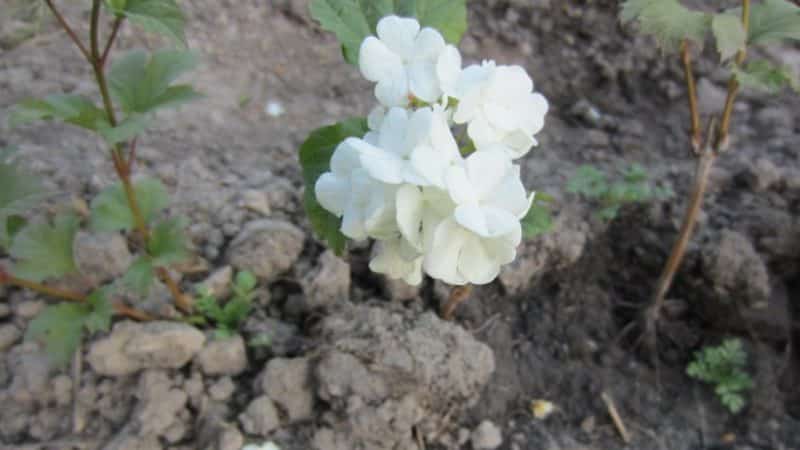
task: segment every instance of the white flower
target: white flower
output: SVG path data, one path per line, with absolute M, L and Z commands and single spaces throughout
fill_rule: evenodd
M 447 175 L 448 192 L 454 207 L 453 214 L 438 222 L 431 220 L 429 225 L 423 222 L 423 230 L 427 233 L 424 266 L 425 272 L 450 284 L 485 284 L 491 282 L 499 273 L 500 267 L 513 261 L 516 256 L 516 248 L 521 240 L 521 229 L 520 220 L 527 212 L 533 197 L 527 197 L 519 176 L 519 166 L 513 165 L 507 155 L 498 151 L 481 151 L 473 154 L 467 159 L 464 167 L 456 166 L 450 168 Z
M 451 83 L 461 64 L 460 56 L 455 48 L 447 45 L 439 32 L 431 28 L 421 29 L 417 20 L 395 16 L 386 16 L 377 23 L 377 37 L 369 36 L 362 42 L 359 52 L 359 65 L 362 73 L 366 79 L 376 82 L 375 95 L 384 106 L 408 106 L 410 95 L 432 104 L 442 96 L 440 74 L 446 83 Z
M 378 135 L 372 138 L 372 143 L 363 140 L 357 144 L 361 163 L 364 168 L 372 177 L 389 184 L 411 183 L 420 186 L 438 186 L 444 188 L 444 175 L 449 166 L 461 159 L 458 147 L 448 125 L 445 111 L 437 105 L 432 108 L 422 108 L 411 113 L 401 108 L 391 108 L 382 119 Z
M 517 158 L 528 152 L 532 146 L 538 144 L 533 136 L 542 129 L 548 108 L 547 100 L 540 94 L 533 92 L 533 82 L 521 66 L 496 66 L 494 62 L 485 62 L 481 65 L 472 65 L 463 70 L 456 84 L 452 95 L 459 100 L 453 119 L 458 124 L 468 123 L 468 134 L 479 151 L 497 144 L 506 145 L 510 157 Z
M 423 256 L 404 239 L 400 234 L 395 237 L 377 241 L 373 258 L 369 263 L 369 267 L 373 272 L 382 273 L 393 279 L 401 279 L 411 285 L 419 285 L 422 280 L 422 268 Z
M 342 219 L 341 230 L 344 235 L 356 241 L 371 237 L 377 238 L 386 236 L 396 228 L 395 221 L 394 199 L 397 187 L 385 184 L 373 178 L 361 167 L 358 147 L 365 141 L 355 138 L 348 138 L 337 147 L 331 159 L 331 171 L 321 175 L 315 185 L 315 195 L 321 206 Z

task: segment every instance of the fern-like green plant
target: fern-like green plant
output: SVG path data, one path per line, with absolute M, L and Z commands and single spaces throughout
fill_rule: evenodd
M 215 338 L 226 338 L 235 334 L 244 320 L 252 309 L 252 300 L 255 294 L 254 290 L 257 284 L 255 276 L 251 272 L 244 271 L 237 274 L 231 286 L 234 295 L 226 302 L 222 303 L 204 287 L 198 291 L 199 297 L 195 304 L 195 308 L 201 314 L 192 316 L 191 321 L 198 324 L 206 324 L 213 323 L 215 327 Z
M 734 414 L 740 412 L 746 403 L 743 393 L 753 387 L 753 382 L 750 376 L 745 370 L 747 355 L 739 339 L 728 339 L 716 347 L 706 347 L 695 353 L 695 360 L 688 365 L 686 372 L 691 377 L 715 385 L 715 392 L 724 406 Z

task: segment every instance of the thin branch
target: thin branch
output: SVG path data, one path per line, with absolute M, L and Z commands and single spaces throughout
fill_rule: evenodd
M 92 58 L 91 61 L 94 65 L 100 60 L 99 43 L 99 18 L 100 14 L 101 0 L 93 0 L 90 23 L 90 45 Z
M 112 47 L 114 43 L 122 24 L 124 20 L 124 17 L 117 17 L 113 22 L 111 34 L 108 40 L 100 58 L 100 65 L 105 66 Z
M 90 62 L 92 61 L 92 56 L 88 50 L 60 12 L 59 12 L 52 0 L 45 0 L 49 8 L 58 21 L 86 59 Z
M 688 40 L 683 40 L 681 47 L 681 56 L 687 88 L 691 118 L 690 137 L 692 148 L 695 153 L 699 152 L 702 142 L 701 128 L 696 85 L 695 79 L 693 74 L 690 48 Z
M 721 120 L 720 126 L 714 144 L 714 150 L 718 152 L 726 149 L 729 141 L 729 132 L 734 103 L 740 87 L 735 75 L 736 74 L 732 74 L 728 83 L 727 94 Z M 743 0 L 742 5 L 742 14 L 741 21 L 746 35 L 749 30 L 750 4 L 750 0 Z M 737 67 L 742 65 L 747 55 L 746 45 L 736 53 L 735 63 Z
M 192 313 L 193 303 L 191 297 L 181 292 L 180 288 L 173 278 L 170 275 L 167 269 L 162 267 L 157 269 L 158 274 L 160 278 L 166 285 L 175 300 L 175 305 L 182 311 L 188 313 Z
M 468 284 L 463 286 L 454 286 L 451 292 L 447 302 L 441 310 L 441 315 L 444 320 L 451 320 L 457 307 L 467 299 L 472 291 L 472 286 Z
M 87 301 L 87 297 L 81 293 L 55 288 L 36 282 L 15 277 L 0 270 L 0 284 L 7 284 L 17 286 L 48 296 L 58 298 L 64 300 L 76 302 L 83 302 Z

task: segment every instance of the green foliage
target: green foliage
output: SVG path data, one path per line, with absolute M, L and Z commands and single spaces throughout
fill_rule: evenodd
M 84 328 L 90 333 L 94 333 L 109 330 L 113 308 L 107 297 L 107 289 L 99 289 L 91 294 L 86 303 L 64 302 L 47 307 L 34 319 L 30 322 L 25 336 L 26 340 L 35 340 L 43 342 L 51 364 L 59 367 L 67 364 L 81 342 Z
M 337 124 L 318 129 L 311 133 L 299 149 L 299 157 L 303 172 L 305 186 L 304 205 L 306 213 L 316 234 L 337 254 L 341 255 L 345 250 L 346 238 L 340 231 L 340 219 L 325 209 L 317 202 L 315 194 L 315 184 L 320 175 L 329 170 L 331 158 L 336 147 L 345 139 L 352 136 L 361 137 L 368 131 L 366 120 L 362 118 L 353 118 Z
M 77 270 L 73 257 L 73 242 L 75 235 L 78 230 L 80 222 L 76 216 L 69 214 L 56 216 L 53 224 L 43 223 L 32 224 L 27 226 L 16 235 L 10 248 L 9 252 L 16 261 L 12 271 L 15 276 L 37 282 L 45 279 L 64 276 Z
M 345 58 L 349 63 L 357 65 L 360 45 L 367 36 L 375 34 L 376 24 L 383 17 L 394 14 L 407 17 L 416 17 L 422 26 L 432 27 L 441 32 L 446 41 L 457 44 L 467 27 L 465 0 L 313 0 L 310 6 L 312 17 L 320 23 L 323 29 L 333 32 L 342 44 Z
M 527 214 L 521 221 L 523 238 L 530 239 L 550 231 L 553 226 L 552 216 L 549 205 L 551 201 L 550 197 L 545 194 L 537 193 L 531 206 Z
M 643 167 L 635 163 L 621 172 L 621 180 L 614 182 L 609 182 L 607 175 L 594 167 L 585 165 L 580 167 L 572 178 L 568 181 L 566 190 L 571 193 L 579 194 L 587 198 L 599 201 L 601 208 L 597 214 L 602 220 L 611 220 L 615 218 L 621 206 L 628 203 L 649 201 L 654 199 L 669 198 L 673 192 L 667 188 L 653 187 L 648 183 L 648 173 Z
M 800 83 L 795 75 L 789 68 L 777 66 L 765 60 L 755 60 L 742 67 L 734 67 L 733 72 L 741 85 L 746 87 L 771 93 L 778 93 L 787 86 L 791 88 L 796 92 L 800 92 Z
M 727 60 L 734 56 L 737 52 L 745 47 L 747 39 L 747 34 L 744 28 L 740 16 L 729 14 L 716 14 L 712 20 L 712 30 L 716 41 L 717 47 L 721 60 Z
M 129 288 L 142 297 L 146 297 L 155 279 L 155 268 L 151 259 L 147 256 L 139 256 L 129 267 L 121 279 L 121 283 Z
M 711 15 L 689 9 L 684 6 L 677 0 L 628 0 L 623 3 L 620 18 L 623 23 L 639 21 L 641 32 L 653 36 L 661 48 L 668 51 L 677 49 L 682 40 L 686 39 L 702 45 L 711 26 Z
M 787 39 L 800 40 L 800 7 L 786 0 L 766 0 L 751 5 L 748 38 L 748 44 L 767 44 Z
M 184 234 L 184 230 L 187 224 L 183 218 L 169 218 L 158 223 L 152 230 L 150 238 L 147 245 L 148 253 L 153 259 L 152 264 L 157 267 L 165 266 L 183 261 L 188 257 L 188 251 L 186 247 L 186 238 Z
M 746 402 L 742 394 L 753 387 L 752 378 L 744 371 L 747 361 L 747 356 L 739 339 L 728 339 L 719 346 L 715 347 L 706 347 L 695 353 L 695 360 L 687 366 L 687 374 L 691 377 L 715 385 L 715 391 L 723 405 L 727 407 L 732 413 L 737 413 L 744 407 Z
M 118 16 L 123 16 L 132 22 L 151 32 L 164 35 L 170 38 L 180 45 L 185 45 L 185 18 L 179 6 L 175 0 L 106 0 L 107 7 Z
M 145 51 L 135 50 L 127 53 L 114 63 L 109 73 L 109 84 L 112 94 L 126 113 L 133 114 L 145 114 L 161 108 L 175 106 L 203 97 L 190 86 L 182 84 L 176 85 L 171 84 L 181 75 L 197 66 L 197 59 L 195 53 L 179 50 L 158 50 L 150 56 Z
M 6 249 L 10 247 L 12 239 L 25 223 L 25 219 L 20 216 L 39 198 L 42 190 L 38 178 L 28 173 L 23 172 L 15 163 L 6 161 L 12 151 L 7 149 L 0 154 L 0 248 Z
M 216 328 L 215 332 L 216 338 L 225 338 L 234 335 L 252 309 L 252 302 L 257 281 L 254 275 L 245 271 L 237 274 L 231 286 L 234 295 L 222 305 L 207 289 L 201 288 L 199 292 L 200 297 L 195 304 L 195 308 L 202 316 L 195 317 L 195 322 L 205 323 L 213 322 Z
M 132 213 L 128 206 L 126 195 L 122 183 L 118 182 L 105 189 L 94 198 L 91 203 L 91 226 L 98 231 L 131 231 L 135 226 L 135 221 Z M 144 178 L 134 182 L 134 190 L 140 211 L 145 221 L 149 223 L 157 213 L 168 206 L 169 200 L 167 190 L 160 181 L 150 178 Z
M 69 94 L 54 94 L 41 99 L 33 99 L 24 101 L 14 107 L 10 116 L 9 124 L 13 127 L 38 120 L 58 120 L 90 130 L 96 131 L 102 128 L 110 128 L 107 114 L 90 100 L 81 96 Z

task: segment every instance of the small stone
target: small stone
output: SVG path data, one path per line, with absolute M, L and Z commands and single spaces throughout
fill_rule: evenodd
M 330 250 L 326 250 L 319 258 L 317 267 L 300 280 L 305 294 L 304 302 L 307 311 L 315 310 L 326 307 L 348 298 L 351 281 L 349 264 L 339 258 Z
M 0 353 L 8 349 L 16 343 L 20 338 L 22 334 L 20 330 L 16 326 L 12 324 L 5 324 L 0 326 Z
M 247 270 L 263 280 L 270 281 L 275 279 L 290 268 L 297 260 L 304 246 L 305 235 L 299 228 L 288 222 L 269 219 L 264 219 L 247 223 L 244 228 L 231 243 L 227 251 L 227 261 L 238 270 Z
M 499 447 L 502 443 L 502 437 L 500 429 L 492 422 L 484 419 L 472 433 L 471 440 L 472 445 L 475 450 L 493 450 Z
M 192 326 L 181 323 L 157 321 L 142 324 L 126 321 L 115 325 L 110 335 L 93 343 L 87 355 L 87 360 L 95 372 L 101 375 L 112 376 L 127 375 L 146 368 L 178 368 L 184 366 L 201 350 L 205 341 L 205 335 Z
M 296 325 L 278 320 L 271 317 L 260 318 L 250 317 L 245 323 L 244 329 L 248 334 L 251 340 L 263 342 L 264 346 L 268 347 L 272 355 L 281 356 L 298 352 L 302 346 L 303 340 Z
M 759 158 L 744 172 L 743 177 L 745 181 L 751 189 L 757 192 L 763 192 L 776 185 L 781 181 L 782 177 L 780 169 L 771 161 L 765 158 Z
M 265 437 L 271 432 L 280 426 L 280 422 L 277 410 L 272 400 L 266 396 L 260 396 L 253 400 L 248 406 L 245 412 L 239 415 L 239 420 L 245 432 L 249 434 Z
M 230 287 L 233 277 L 233 269 L 229 266 L 225 266 L 215 271 L 204 280 L 198 283 L 198 288 L 206 289 L 213 296 L 219 299 L 228 297 L 231 291 Z
M 230 377 L 227 376 L 222 378 L 215 383 L 210 386 L 208 390 L 210 396 L 212 400 L 219 401 L 225 401 L 229 399 L 233 394 L 235 392 L 236 386 Z
M 41 300 L 25 300 L 16 305 L 14 309 L 14 314 L 18 317 L 24 319 L 31 319 L 38 315 L 42 311 L 46 305 L 45 301 Z
M 313 395 L 310 377 L 310 362 L 308 358 L 296 358 L 292 359 L 278 358 L 273 358 L 269 362 L 261 376 L 261 384 L 263 392 L 267 395 L 281 408 L 285 411 L 290 423 L 291 422 L 309 419 L 313 416 Z
M 239 430 L 232 426 L 227 426 L 219 435 L 218 444 L 215 446 L 210 446 L 205 450 L 240 450 L 244 445 L 244 438 Z
M 244 341 L 241 336 L 237 334 L 227 338 L 217 339 L 209 341 L 197 356 L 197 360 L 204 374 L 209 375 L 237 375 L 246 369 L 248 363 L 246 350 Z
M 120 233 L 90 233 L 79 230 L 73 243 L 73 252 L 75 263 L 80 273 L 97 285 L 107 282 L 120 276 L 127 270 L 133 259 L 126 241 Z
M 128 434 L 127 432 L 123 432 L 115 438 L 102 449 L 105 450 L 162 450 L 163 448 L 157 437 L 153 436 L 140 437 Z
M 0 303 L 0 319 L 5 318 L 7 318 L 11 313 L 11 309 L 8 304 L 4 303 Z M 0 298 L 5 297 L 5 295 L 3 295 L 2 290 L 0 290 Z M 2 287 L 0 287 L 0 289 L 2 289 Z
M 259 190 L 251 189 L 243 192 L 242 195 L 242 206 L 250 210 L 258 213 L 264 216 L 268 216 L 272 213 L 268 196 L 266 192 Z

